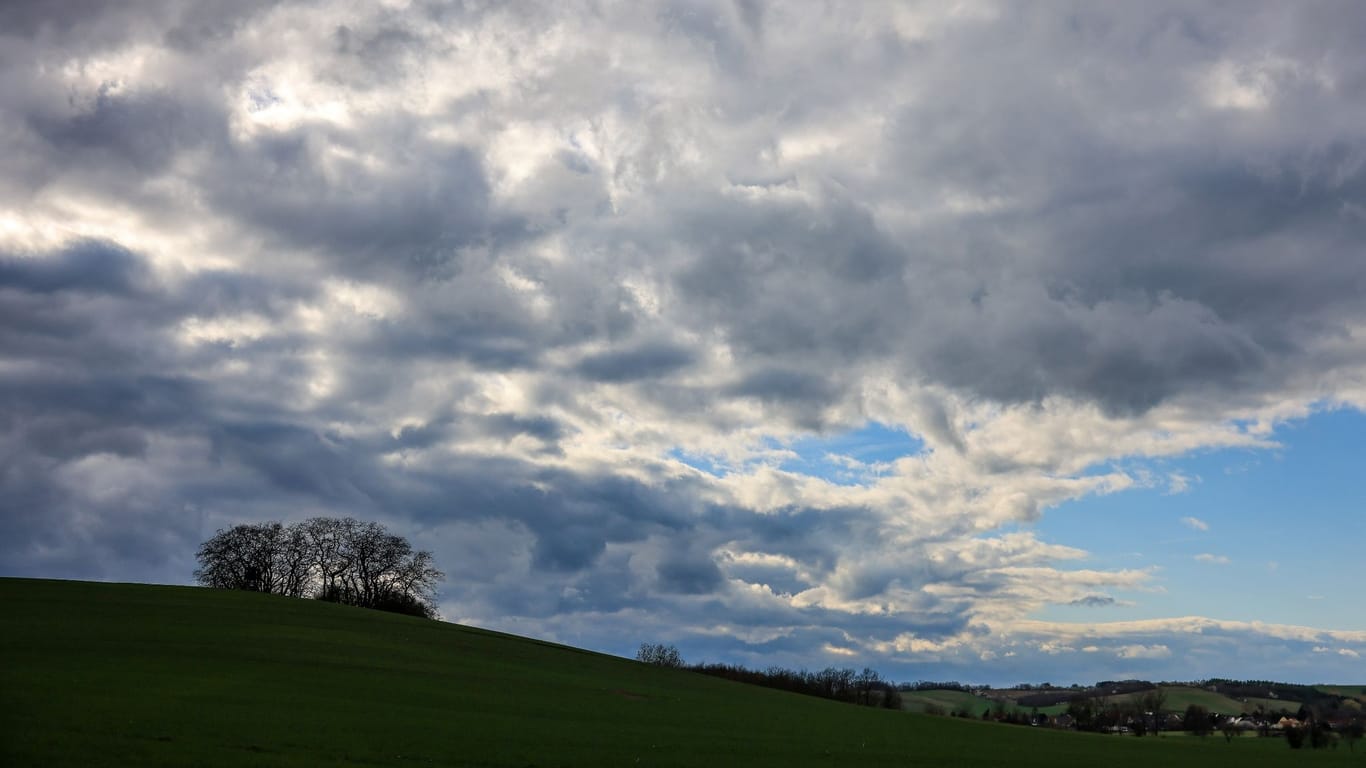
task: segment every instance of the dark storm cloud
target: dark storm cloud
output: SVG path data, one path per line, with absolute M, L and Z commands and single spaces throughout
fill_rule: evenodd
M 733 200 L 713 200 L 715 207 L 688 210 L 680 217 L 677 235 L 692 241 L 696 256 L 680 265 L 674 282 L 689 299 L 689 311 L 703 311 L 701 318 L 721 322 L 729 329 L 731 341 L 752 354 L 788 359 L 797 354 L 813 355 L 812 362 L 845 361 L 873 355 L 888 348 L 883 326 L 901 311 L 899 285 L 907 254 L 894 244 L 859 206 L 837 200 L 827 209 L 795 204 L 750 203 Z
M 249 308 L 266 310 L 288 287 L 207 272 L 176 284 L 159 279 L 145 259 L 118 245 L 101 241 L 78 241 L 63 250 L 0 257 L 0 316 L 7 318 L 0 335 L 8 368 L 0 381 L 0 422 L 6 459 L 0 482 L 3 497 L 7 571 L 39 575 L 52 572 L 106 579 L 131 567 L 151 574 L 184 567 L 187 544 L 200 534 L 197 515 L 185 513 L 203 494 L 222 495 L 229 483 L 215 482 L 216 468 L 202 465 L 179 477 L 164 449 L 169 442 L 207 443 L 212 435 L 240 434 L 221 392 L 189 372 L 193 359 L 181 355 L 171 332 L 190 314 Z M 260 440 L 247 455 L 257 460 L 267 453 L 281 462 L 271 468 L 278 473 L 307 474 L 278 440 Z M 255 500 L 271 492 L 265 486 L 238 489 Z
M 204 114 L 203 105 L 198 109 L 188 108 L 170 95 L 162 93 L 138 93 L 123 95 L 102 90 L 90 107 L 68 117 L 37 116 L 32 119 L 31 129 L 45 139 L 57 153 L 71 163 L 112 165 L 111 171 L 123 173 L 150 174 L 160 173 L 183 151 L 192 148 L 214 131 L 220 121 L 213 114 Z
M 1348 321 L 1366 278 L 1359 260 L 1342 258 L 1366 232 L 1366 220 L 1345 214 L 1343 204 L 1362 197 L 1363 175 L 1352 164 L 1330 163 L 1305 175 L 1276 170 L 1269 177 L 1246 167 L 1204 167 L 1181 158 L 1169 158 L 1174 174 L 1157 182 L 1144 179 L 1113 197 L 1065 204 L 1052 212 L 1054 255 L 1042 265 L 1043 296 L 1020 296 L 1019 286 L 988 288 L 965 315 L 978 318 L 977 333 L 951 335 L 934 351 L 930 368 L 946 381 L 1002 400 L 1018 400 L 1058 391 L 1085 396 L 1118 410 L 1143 411 L 1175 395 L 1202 395 L 1275 386 L 1288 365 L 1304 361 L 1310 340 Z
M 756 371 L 750 374 L 731 388 L 731 393 L 742 396 L 787 401 L 815 403 L 828 401 L 834 394 L 833 388 L 825 377 L 797 371 L 774 368 L 769 368 Z
M 95 372 L 59 371 L 11 377 L 0 390 L 8 396 L 10 404 L 28 404 L 28 411 L 13 405 L 5 409 L 15 425 L 22 425 L 27 444 L 47 455 L 68 457 L 106 452 L 125 453 L 130 451 L 110 451 L 114 446 L 137 447 L 142 445 L 140 429 L 172 427 L 181 423 L 202 407 L 196 384 L 183 379 L 137 376 L 101 375 Z M 93 439 L 98 445 L 84 445 L 84 451 L 77 448 Z
M 970 28 L 968 40 L 989 54 L 979 63 L 932 55 L 925 60 L 929 98 L 894 112 L 886 143 L 872 152 L 898 173 L 845 181 L 845 187 L 932 203 L 934 190 L 958 188 L 1005 206 L 931 224 L 901 244 L 879 229 L 865 208 L 831 194 L 820 205 L 731 200 L 713 209 L 690 202 L 672 234 L 693 243 L 696 256 L 680 265 L 674 284 L 690 298 L 680 322 L 720 321 L 732 342 L 757 357 L 801 355 L 826 383 L 827 401 L 843 392 L 829 372 L 891 354 L 911 373 L 1004 402 L 1034 401 L 1056 393 L 1094 400 L 1113 413 L 1140 413 L 1171 398 L 1278 387 L 1282 361 L 1296 360 L 1313 338 L 1354 313 L 1338 300 L 1357 296 L 1365 275 L 1360 260 L 1341 258 L 1362 235 L 1361 198 L 1360 139 L 1334 119 L 1324 131 L 1321 151 L 1281 136 L 1308 102 L 1334 112 L 1340 103 L 1306 74 L 1281 79 L 1281 100 L 1240 136 L 1230 138 L 1218 127 L 1239 118 L 1213 108 L 1191 141 L 1148 141 L 1104 124 L 1170 120 L 1172 91 L 1199 102 L 1198 74 L 1214 65 L 1235 34 L 1265 35 L 1261 20 L 1193 12 L 1145 19 L 1107 19 L 1097 9 L 1055 19 L 1038 16 Z M 1134 48 L 1137 62 L 1169 55 L 1175 58 L 1114 73 L 1137 98 L 1096 90 L 1090 103 L 1056 87 L 1051 74 L 1059 69 L 1040 40 L 1089 58 L 1114 57 L 1113 46 Z M 1343 9 L 1309 14 L 1276 46 L 1287 57 L 1317 57 L 1302 34 Z M 1222 157 L 1202 144 L 1218 138 L 1233 145 Z M 1348 50 L 1350 36 L 1337 31 L 1334 44 Z M 1024 38 L 1003 32 L 1016 27 L 1030 30 Z M 1018 74 L 1013 80 L 998 77 L 1003 66 Z
M 0 7 L 0 28 L 16 36 L 41 39 L 52 35 L 59 44 L 105 44 L 169 27 L 165 38 L 171 42 L 196 37 L 209 40 L 220 39 L 224 30 L 230 30 L 254 13 L 273 4 L 270 0 L 247 0 L 229 5 L 213 3 L 181 3 L 170 0 L 135 0 L 114 4 L 93 0 L 13 0 Z
M 489 437 L 505 440 L 527 437 L 540 441 L 547 451 L 555 452 L 557 442 L 568 434 L 566 426 L 558 420 L 548 417 L 526 417 L 511 413 L 463 414 L 435 419 L 419 425 L 407 425 L 392 435 L 383 436 L 366 445 L 363 450 L 382 451 L 395 448 L 402 451 L 431 449 L 445 442 L 466 440 Z
M 304 495 L 327 505 L 358 506 L 375 494 L 374 470 L 365 459 L 340 449 L 323 436 L 308 428 L 277 422 L 237 422 L 220 426 L 212 435 L 212 456 L 216 459 L 233 461 L 257 473 L 271 492 Z
M 331 268 L 364 275 L 385 268 L 411 272 L 423 277 L 449 277 L 459 273 L 457 251 L 493 234 L 487 206 L 488 190 L 478 158 L 466 149 L 410 146 L 418 141 L 400 126 L 396 129 L 385 126 L 377 131 L 385 140 L 409 147 L 406 159 L 378 174 L 359 166 L 325 169 L 320 154 L 335 143 L 319 131 L 301 131 L 251 142 L 224 159 L 223 175 L 215 184 L 219 206 L 258 228 L 274 233 L 284 241 L 320 254 Z
M 1072 601 L 1068 605 L 1090 607 L 1100 607 L 1113 605 L 1117 602 L 1114 598 L 1106 595 L 1089 595 Z
M 163 305 L 157 294 L 157 283 L 142 260 L 116 244 L 85 240 L 55 252 L 0 257 L 0 342 L 10 363 L 29 362 L 33 364 L 15 370 L 5 384 L 28 391 L 40 403 L 62 409 L 46 398 L 67 388 L 88 386 L 82 382 L 104 382 L 88 388 L 84 402 L 101 403 L 107 395 L 117 402 L 125 402 L 123 393 L 105 392 L 105 386 L 130 379 L 165 380 L 177 378 L 174 372 L 163 373 L 154 363 L 169 358 L 159 346 L 156 334 L 176 313 Z M 20 409 L 27 398 L 9 401 Z
M 1057 65 L 1021 39 L 1000 42 L 986 60 L 942 84 L 936 109 L 907 109 L 899 118 L 893 156 L 922 180 L 982 189 L 1026 204 L 1001 213 L 982 212 L 966 223 L 978 232 L 1037 233 L 1037 249 L 1025 253 L 1001 240 L 964 231 L 965 242 L 974 243 L 983 284 L 973 301 L 953 306 L 939 296 L 941 341 L 922 351 L 923 370 L 947 383 L 999 400 L 1030 400 L 1055 391 L 1084 396 L 1117 410 L 1140 411 L 1181 394 L 1275 387 L 1278 360 L 1293 359 L 1317 332 L 1345 310 L 1336 297 L 1358 295 L 1364 276 L 1360 260 L 1342 258 L 1366 223 L 1345 208 L 1361 198 L 1362 169 L 1360 137 L 1328 127 L 1311 148 L 1281 132 L 1309 102 L 1333 111 L 1340 101 L 1307 78 L 1283 82 L 1282 102 L 1248 118 L 1256 127 L 1241 136 L 1224 138 L 1227 153 L 1210 152 L 1197 135 L 1169 144 L 1100 129 L 1103 121 L 1120 116 L 1161 122 L 1176 119 L 1150 88 L 1192 89 L 1193 75 L 1222 55 L 1207 38 L 1214 27 L 1262 34 L 1261 20 L 1192 12 L 1129 27 L 1090 8 L 1055 26 L 1033 16 L 1034 31 L 1084 57 L 1114 55 L 1108 45 L 1141 43 L 1140 62 L 1165 47 L 1176 59 L 1116 72 L 1131 93 L 1082 102 L 1048 84 Z M 1361 12 L 1336 6 L 1299 18 L 1296 29 L 1273 44 L 1281 55 L 1322 62 L 1299 28 L 1333 19 L 1361 29 Z M 1017 81 L 1000 80 L 995 65 L 1026 65 Z M 1214 112 L 1204 130 L 1212 142 L 1219 123 L 1239 118 Z M 926 142 L 926 136 L 950 136 L 951 142 Z M 998 270 L 1014 275 L 1006 282 L 991 274 Z M 1335 44 L 1352 45 L 1340 31 Z M 1045 295 L 1028 294 L 1031 282 Z
M 134 292 L 147 277 L 147 271 L 141 261 L 125 249 L 113 243 L 85 241 L 77 243 L 45 258 L 0 256 L 0 287 L 18 293 L 52 294 L 65 291 L 126 296 Z
M 689 349 L 665 343 L 643 345 L 633 349 L 625 349 L 592 355 L 579 362 L 576 367 L 577 372 L 589 379 L 608 382 L 619 382 L 664 376 L 677 371 L 693 363 L 696 357 Z
M 553 418 L 541 416 L 523 417 L 513 414 L 502 413 L 488 416 L 483 421 L 487 433 L 505 438 L 520 435 L 527 435 L 551 444 L 563 436 L 566 430 L 563 424 Z
M 372 336 L 356 341 L 357 352 L 372 358 L 393 358 L 404 360 L 427 358 L 464 358 L 483 368 L 496 369 L 526 368 L 534 366 L 541 354 L 540 335 L 511 305 L 507 310 L 493 309 L 489 312 L 454 315 L 439 313 L 428 323 L 385 324 Z
M 722 573 L 710 555 L 705 555 L 691 557 L 673 556 L 658 565 L 657 571 L 659 576 L 661 590 L 666 593 L 697 594 L 709 594 L 715 591 L 722 582 Z

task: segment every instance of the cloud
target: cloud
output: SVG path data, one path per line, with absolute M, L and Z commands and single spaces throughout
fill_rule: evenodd
M 1202 553 L 1195 556 L 1196 561 L 1208 564 L 1221 565 L 1227 565 L 1232 562 L 1227 556 L 1208 553 Z
M 1118 658 L 1129 659 L 1164 659 L 1171 657 L 1171 649 L 1166 645 L 1142 645 L 1136 644 L 1121 647 L 1116 649 Z
M 1186 475 L 1179 473 L 1171 473 L 1168 477 L 1168 488 L 1166 492 L 1169 495 L 1174 495 L 1184 493 L 1190 489 L 1193 479 Z M 1193 478 L 1197 482 L 1199 478 Z
M 1358 9 L 1274 6 L 1053 10 L 999 5 L 956 15 L 882 4 L 809 13 L 780 5 L 707 3 L 686 14 L 648 3 L 603 13 L 573 4 L 468 8 L 418 2 L 407 8 L 283 2 L 238 3 L 4 4 L 0 21 L 0 337 L 1 573 L 186 582 L 198 540 L 233 522 L 339 513 L 380 520 L 434 551 L 449 574 L 442 611 L 481 624 L 626 652 L 642 639 L 680 638 L 689 654 L 810 666 L 850 648 L 894 666 L 1034 657 L 1004 640 L 1047 606 L 1120 604 L 1125 591 L 1152 587 L 1152 569 L 1086 568 L 1087 551 L 1020 527 L 1071 501 L 1153 485 L 1140 467 L 1201 450 L 1274 448 L 1276 426 L 1326 407 L 1366 404 L 1362 240 Z M 792 460 L 794 446 L 832 442 L 871 423 L 913 436 L 918 448 L 842 485 Z M 1184 652 L 1174 639 L 1144 636 L 1126 644 Z M 1178 493 L 1191 481 L 1178 471 L 1165 484 Z
M 1194 530 L 1201 531 L 1209 531 L 1209 525 L 1204 521 L 1198 518 L 1189 516 L 1181 518 L 1182 524 Z
M 1331 653 L 1348 658 L 1355 659 L 1360 658 L 1360 653 L 1355 650 L 1347 648 L 1334 648 L 1322 646 L 1315 646 L 1311 650 L 1317 654 L 1326 654 Z
M 1129 638 L 1153 635 L 1206 636 L 1226 635 L 1269 638 L 1276 640 L 1309 643 L 1332 639 L 1355 644 L 1366 643 L 1366 631 L 1326 630 L 1296 625 L 1220 620 L 1194 616 L 1171 618 L 1121 621 L 1087 624 L 1071 624 L 1055 622 L 1023 621 L 1016 624 L 1017 630 L 1029 634 L 1044 634 L 1065 638 L 1093 637 L 1098 638 Z

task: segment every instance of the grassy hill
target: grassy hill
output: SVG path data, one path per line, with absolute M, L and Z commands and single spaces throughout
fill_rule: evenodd
M 946 713 L 964 709 L 976 716 L 980 715 L 991 708 L 992 701 L 969 692 L 946 689 L 930 689 L 932 690 L 902 692 L 903 709 L 913 712 L 922 712 L 931 707 L 939 708 Z
M 1180 713 L 1185 711 L 1188 706 L 1198 705 L 1213 713 L 1228 714 L 1238 714 L 1254 708 L 1222 694 L 1195 687 L 1185 686 L 1162 686 L 1161 688 L 1166 697 L 1163 707 L 1164 711 Z M 1143 694 L 1128 694 L 1118 696 L 1104 697 L 1100 700 L 1105 706 L 1114 703 L 1128 704 L 1138 702 Z
M 1212 713 L 1223 715 L 1254 714 L 1259 709 L 1268 713 L 1283 711 L 1294 713 L 1305 703 L 1327 706 L 1329 712 L 1340 707 L 1348 711 L 1361 711 L 1366 702 L 1366 689 L 1361 686 L 1329 685 L 1310 686 L 1279 683 L 1230 683 L 1226 681 L 1211 681 L 1202 685 L 1165 684 L 1158 686 L 1165 697 L 1162 708 L 1164 712 L 1181 714 L 1188 706 L 1197 705 Z M 1110 685 L 1103 688 L 1035 690 L 1003 689 L 991 690 L 975 695 L 951 691 L 927 691 L 918 693 L 926 695 L 949 693 L 975 700 L 977 712 L 999 701 L 1017 710 L 1030 711 L 1035 705 L 1040 713 L 1053 714 L 1066 711 L 1068 701 L 1075 697 L 1089 698 L 1102 708 L 1114 705 L 1132 708 L 1139 705 L 1148 693 L 1147 689 L 1113 694 L 1108 692 Z M 923 705 L 914 702 L 908 709 L 923 712 Z M 1245 695 L 1259 690 L 1267 695 Z M 1041 702 L 1059 702 L 1044 707 Z
M 1331 695 L 1344 697 L 1356 702 L 1359 707 L 1366 706 L 1366 685 L 1324 685 L 1316 687 L 1320 691 Z
M 1267 712 L 1287 710 L 1293 713 L 1301 704 L 1295 701 L 1260 697 L 1239 698 L 1202 688 L 1187 686 L 1165 685 L 1160 687 L 1166 695 L 1164 711 L 1180 713 L 1191 705 L 1201 706 L 1210 712 L 1225 715 L 1252 714 L 1260 707 Z M 1353 697 L 1353 691 L 1360 692 L 1360 688 L 1352 686 L 1316 686 L 1319 691 L 1343 698 L 1356 704 L 1347 703 L 1348 708 L 1360 709 L 1360 701 Z M 1107 705 L 1111 703 L 1131 704 L 1138 701 L 1142 694 L 1127 694 L 1118 696 L 1102 697 L 1098 700 Z
M 318 602 L 192 588 L 0 579 L 0 765 L 9 766 L 649 766 L 987 766 L 1183 766 L 1237 761 L 1242 766 L 1362 765 L 1363 754 L 1293 752 L 1277 740 L 1137 739 L 1057 732 L 862 708 L 748 686 L 502 634 Z
M 1036 707 L 1020 705 L 1013 697 L 1003 694 L 987 696 L 951 689 L 930 689 L 918 691 L 902 692 L 903 709 L 912 712 L 925 712 L 933 706 L 948 713 L 960 710 L 968 711 L 973 717 L 980 717 L 984 712 L 988 712 L 1000 705 L 1007 711 L 1028 714 L 1035 712 L 1052 716 L 1067 711 L 1067 703 Z

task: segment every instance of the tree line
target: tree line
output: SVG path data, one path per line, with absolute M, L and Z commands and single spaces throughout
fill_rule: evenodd
M 742 666 L 713 663 L 685 664 L 675 646 L 644 642 L 637 653 L 637 660 L 654 665 L 682 669 L 744 683 L 866 706 L 901 709 L 901 696 L 896 685 L 881 678 L 875 670 L 867 667 L 860 672 L 851 669 L 827 668 L 821 671 L 791 670 L 776 666 L 771 666 L 763 670 L 750 669 Z
M 969 693 L 975 692 L 973 687 L 956 681 L 935 681 L 922 680 L 909 683 L 903 683 L 898 686 L 898 690 L 914 692 L 936 690 L 951 690 Z
M 316 517 L 288 525 L 273 521 L 238 525 L 220 530 L 200 545 L 196 555 L 199 565 L 193 575 L 200 584 L 215 588 L 253 591 L 303 598 L 312 598 L 436 619 L 435 589 L 445 575 L 435 567 L 431 552 L 415 550 L 405 538 L 392 534 L 380 524 L 348 518 Z

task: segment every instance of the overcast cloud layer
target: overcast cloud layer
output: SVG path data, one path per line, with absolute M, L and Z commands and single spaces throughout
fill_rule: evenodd
M 217 527 L 330 513 L 379 520 L 433 551 L 448 573 L 441 604 L 445 617 L 627 654 L 643 639 L 677 642 L 688 658 L 785 665 L 870 664 L 895 677 L 1085 680 L 1125 674 L 1171 677 L 1223 674 L 1357 681 L 1366 633 L 1191 617 L 1114 623 L 1105 608 L 1158 589 L 1149 563 L 1099 563 L 1068 542 L 1042 541 L 1028 525 L 1065 500 L 1184 482 L 1130 463 L 1225 446 L 1273 447 L 1276 424 L 1326 408 L 1366 406 L 1366 8 L 1356 3 L 1119 4 L 495 3 L 41 2 L 0 5 L 0 574 L 187 582 L 196 545 Z M 872 423 L 906 432 L 919 450 L 888 462 L 830 455 L 839 476 L 793 470 L 793 441 L 842 435 Z M 1094 623 L 1037 621 L 1043 607 L 1094 608 Z

